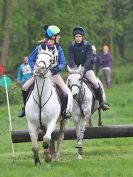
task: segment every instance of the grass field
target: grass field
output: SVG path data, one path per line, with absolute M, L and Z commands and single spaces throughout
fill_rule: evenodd
M 72 141 L 64 141 L 61 153 L 61 158 L 60 162 L 52 162 L 50 167 L 44 162 L 43 157 L 43 150 L 41 141 L 39 144 L 40 151 L 39 153 L 42 165 L 38 167 L 34 167 L 33 156 L 31 149 L 31 143 L 24 143 L 14 144 L 15 152 L 15 157 L 16 158 L 12 159 L 11 154 L 11 144 L 9 127 L 7 106 L 1 106 L 0 109 L 0 177 L 43 177 L 41 176 L 50 177 L 133 177 L 133 138 L 120 138 L 84 140 L 84 152 L 82 160 L 77 160 L 77 150 L 73 147 L 75 147 L 76 140 Z M 103 120 L 105 125 L 126 124 L 133 124 L 133 83 L 128 84 L 116 85 L 111 89 L 106 91 L 109 102 L 111 106 L 110 110 L 103 112 Z M 21 108 L 21 105 L 11 105 L 11 112 L 13 127 L 13 129 L 27 129 L 27 123 L 25 118 L 21 119 L 17 117 L 17 115 Z M 93 124 L 96 125 L 97 123 L 97 113 L 95 113 L 93 117 Z M 69 126 L 73 126 L 72 120 L 70 121 Z

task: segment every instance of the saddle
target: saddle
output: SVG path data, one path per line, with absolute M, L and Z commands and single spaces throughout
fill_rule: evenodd
M 99 99 L 98 98 L 96 90 L 94 86 L 88 79 L 84 77 L 83 80 L 88 87 L 92 93 L 93 97 L 92 108 L 91 109 L 92 115 L 94 112 L 95 101 Z
M 64 117 L 64 116 L 63 112 L 65 108 L 65 103 L 66 105 L 65 101 L 64 94 L 62 90 L 59 86 L 55 84 L 54 86 L 56 89 L 57 94 L 59 102 L 60 102 L 61 106 L 61 116 Z

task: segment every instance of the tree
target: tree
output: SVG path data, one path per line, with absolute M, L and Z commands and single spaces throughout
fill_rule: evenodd
M 10 13 L 11 1 L 9 0 L 4 0 L 3 7 L 2 22 L 2 29 L 3 33 L 2 42 L 0 56 L 0 63 L 6 64 L 8 56 L 9 44 L 9 33 L 10 17 Z

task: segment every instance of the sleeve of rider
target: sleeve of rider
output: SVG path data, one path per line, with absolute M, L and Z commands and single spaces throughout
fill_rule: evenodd
M 85 71 L 93 69 L 94 65 L 94 60 L 92 50 L 92 48 L 89 44 L 87 47 L 86 57 L 84 65 Z
M 66 62 L 65 58 L 64 53 L 61 47 L 59 45 L 58 54 L 58 67 L 60 71 L 63 70 L 66 64 Z
M 33 52 L 29 55 L 28 60 L 30 66 L 32 71 L 34 70 L 34 67 L 38 53 L 38 45 Z

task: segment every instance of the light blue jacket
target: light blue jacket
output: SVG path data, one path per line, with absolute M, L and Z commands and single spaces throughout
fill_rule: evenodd
M 29 64 L 24 64 L 24 63 L 20 65 L 18 71 L 17 80 L 22 84 L 23 84 L 28 80 L 31 78 L 32 74 L 31 69 Z

